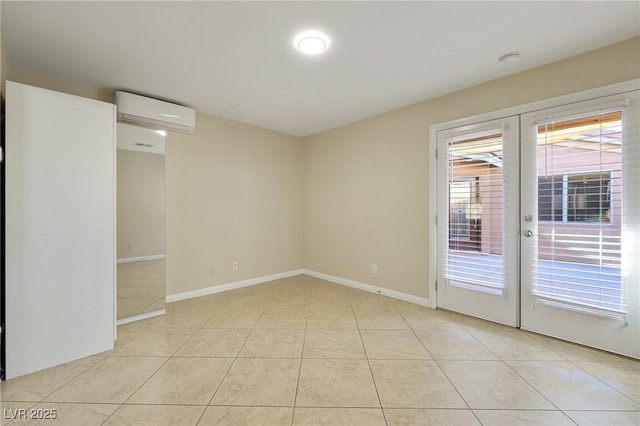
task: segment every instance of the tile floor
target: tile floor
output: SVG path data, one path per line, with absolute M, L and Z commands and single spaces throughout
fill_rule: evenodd
M 449 312 L 434 310 L 304 276 L 300 276 L 167 305 L 167 315 L 121 326 L 115 350 L 1 383 L 2 424 L 21 425 L 242 425 L 440 425 L 640 425 L 640 362 Z M 26 415 L 56 412 L 56 420 L 10 420 L 26 408 Z
M 165 305 L 166 281 L 166 272 L 165 259 L 154 259 L 150 260 L 122 263 L 117 263 L 117 275 L 118 279 L 117 286 L 117 319 L 125 318 L 157 310 L 164 309 Z

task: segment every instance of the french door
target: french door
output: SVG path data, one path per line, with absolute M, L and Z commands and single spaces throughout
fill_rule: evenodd
M 522 157 L 530 160 L 521 163 L 521 229 L 522 277 L 521 328 L 634 357 L 640 357 L 640 265 L 640 136 L 638 129 L 640 113 L 638 92 L 580 103 L 576 105 L 539 111 L 522 116 Z
M 519 157 L 519 123 L 516 116 L 438 132 L 438 229 L 438 245 L 439 261 L 437 303 L 439 307 L 512 326 L 518 326 L 518 253 L 519 179 L 518 171 Z
M 438 132 L 438 238 L 437 305 L 443 308 L 634 357 L 640 357 L 640 125 L 639 95 L 637 91 Z

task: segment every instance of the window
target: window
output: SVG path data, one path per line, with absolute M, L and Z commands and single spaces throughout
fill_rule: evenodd
M 610 194 L 611 172 L 595 173 L 568 174 L 538 177 L 538 219 L 542 221 L 563 222 L 585 222 L 610 223 Z
M 450 238 L 453 239 L 468 240 L 470 236 L 469 229 L 469 220 L 468 216 L 471 196 L 471 182 L 467 181 L 458 181 L 450 183 Z
M 470 225 L 470 221 L 476 220 L 480 219 L 481 212 L 480 199 L 480 191 L 479 176 L 469 177 L 458 178 L 450 184 L 450 200 L 450 217 L 449 221 L 450 229 L 450 238 L 453 240 L 471 240 Z

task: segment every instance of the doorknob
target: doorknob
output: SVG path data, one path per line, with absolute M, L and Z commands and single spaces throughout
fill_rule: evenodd
M 524 236 L 528 238 L 532 237 L 534 235 L 533 232 L 534 231 L 529 230 L 525 230 L 523 233 Z

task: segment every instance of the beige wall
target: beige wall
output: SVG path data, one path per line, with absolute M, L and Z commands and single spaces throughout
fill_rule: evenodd
M 5 89 L 4 84 L 6 78 L 7 73 L 8 75 L 9 60 L 7 50 L 4 44 L 4 39 L 2 39 L 2 32 L 0 29 L 0 84 L 0 91 L 3 97 Z M 1 11 L 1 5 L 0 8 Z
M 303 146 L 300 138 L 199 114 L 196 129 L 192 135 L 168 134 L 166 150 L 167 182 L 167 279 L 169 295 L 181 292 L 303 268 L 303 230 L 302 221 L 303 191 Z M 231 272 L 233 261 L 239 261 L 239 271 Z M 217 274 L 210 274 L 210 266 L 216 266 Z
M 189 136 L 168 134 L 166 147 L 167 201 L 167 294 L 172 294 L 290 270 L 302 267 L 422 297 L 428 297 L 429 253 L 427 214 L 429 192 L 428 133 L 430 125 L 640 77 L 640 37 L 625 42 L 388 113 L 303 139 L 199 114 L 196 132 Z M 4 56 L 2 78 L 111 102 L 114 91 L 48 77 L 10 67 L 5 76 Z M 231 261 L 240 261 L 240 271 L 231 272 Z M 371 263 L 378 263 L 378 275 L 369 273 Z M 210 265 L 218 268 L 215 276 L 209 273 Z
M 301 138 L 203 115 L 197 115 L 197 129 L 190 135 L 168 134 L 166 141 L 166 219 L 167 295 L 303 268 L 303 147 Z M 50 77 L 10 67 L 5 79 L 95 99 L 112 102 L 114 91 Z M 231 264 L 234 260 L 240 263 L 240 270 L 232 273 Z M 216 274 L 210 274 L 210 266 L 216 266 Z
M 100 88 L 82 83 L 51 77 L 38 73 L 15 68 L 10 65 L 6 77 L 3 73 L 3 77 L 7 80 L 66 93 L 74 95 L 102 101 L 107 102 L 113 102 L 114 98 L 114 91 L 110 89 Z
M 0 63 L 2 88 L 4 94 L 4 82 L 8 80 L 70 94 L 103 101 L 108 102 L 113 102 L 114 96 L 114 91 L 110 89 L 100 88 L 82 83 L 57 78 L 30 71 L 15 68 L 12 63 L 10 57 L 10 53 L 6 47 L 3 40 L 0 40 L 0 47 L 1 65 Z
M 3 55 L 2 62 L 3 69 L 2 72 L 2 83 L 7 80 L 52 90 L 106 102 L 113 102 L 114 96 L 114 91 L 110 89 L 100 88 L 90 85 L 78 82 L 52 77 L 38 73 L 16 68 L 11 64 L 10 57 L 6 48 L 2 46 Z
M 7 48 L 6 50 L 4 40 L 2 37 L 2 32 L 0 27 L 0 94 L 3 99 L 5 90 L 4 83 L 6 79 L 8 72 L 8 68 L 10 65 Z M 0 18 L 1 16 L 2 5 L 0 2 Z
M 118 149 L 117 154 L 117 259 L 165 254 L 165 155 L 159 154 Z
M 430 193 L 428 155 L 430 125 L 467 117 L 640 77 L 640 37 L 621 43 L 424 102 L 306 138 L 305 149 L 305 268 L 422 297 L 429 297 L 428 286 L 429 279 L 430 237 L 427 226 L 428 201 Z M 377 275 L 370 273 L 370 263 L 378 264 Z

